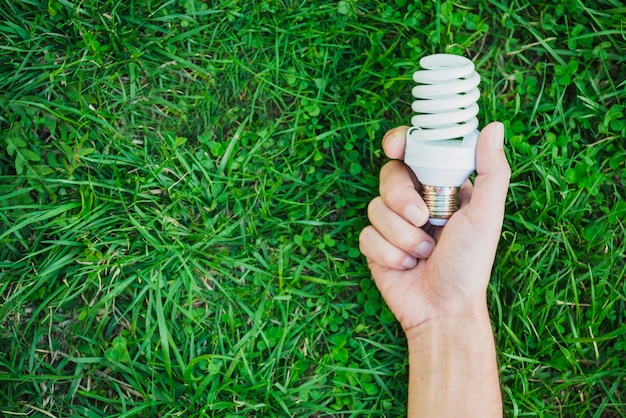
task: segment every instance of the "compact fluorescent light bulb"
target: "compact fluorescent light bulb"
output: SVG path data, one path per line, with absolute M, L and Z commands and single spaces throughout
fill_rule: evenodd
M 479 133 L 477 116 L 479 108 L 476 102 L 480 96 L 478 88 L 480 78 L 472 61 L 464 57 L 450 54 L 437 54 L 423 57 L 419 63 L 422 68 L 413 74 L 413 79 L 418 85 L 412 88 L 412 94 L 416 99 L 412 104 L 412 109 L 416 113 L 411 120 L 412 127 L 407 131 L 405 154 L 405 163 L 411 168 L 422 185 L 422 196 L 429 209 L 429 221 L 432 225 L 443 226 L 459 206 L 459 188 L 475 169 L 475 153 Z

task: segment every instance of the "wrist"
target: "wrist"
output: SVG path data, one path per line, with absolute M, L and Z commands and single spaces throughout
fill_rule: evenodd
M 456 312 L 447 313 L 427 320 L 419 324 L 404 330 L 410 351 L 414 347 L 423 346 L 425 340 L 438 339 L 455 339 L 465 340 L 466 337 L 471 337 L 485 332 L 492 333 L 491 324 L 487 308 L 486 303 L 478 304 Z
M 409 396 L 408 417 L 447 416 L 452 417 L 502 417 L 502 400 L 500 392 L 495 347 L 490 320 L 486 309 L 479 311 L 472 311 L 464 315 L 447 316 L 428 320 L 406 332 L 409 343 Z

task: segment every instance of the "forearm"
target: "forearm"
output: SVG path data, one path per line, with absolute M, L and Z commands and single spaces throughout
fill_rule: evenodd
M 487 311 L 481 313 L 449 319 L 432 319 L 406 332 L 409 343 L 409 394 L 408 417 L 502 417 L 502 403 L 493 335 Z

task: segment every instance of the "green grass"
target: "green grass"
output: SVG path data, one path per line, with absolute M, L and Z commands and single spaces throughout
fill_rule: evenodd
M 625 194 L 626 6 L 617 0 L 540 2 L 502 1 L 442 2 L 378 1 L 84 0 L 0 0 L 0 369 L 0 412 L 7 416 L 299 416 L 402 416 L 406 413 L 407 367 L 405 339 L 372 283 L 356 244 L 368 201 L 377 194 L 377 174 L 384 161 L 379 143 L 386 129 L 409 122 L 410 76 L 421 56 L 435 52 L 461 53 L 474 59 L 482 78 L 481 121 L 502 120 L 507 128 L 507 151 L 513 172 L 504 229 L 489 294 L 507 416 L 626 416 L 626 339 Z

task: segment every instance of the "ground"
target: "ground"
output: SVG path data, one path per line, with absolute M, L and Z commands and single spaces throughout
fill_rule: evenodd
M 498 351 L 506 416 L 626 416 L 625 172 L 626 8 L 620 1 L 412 1 L 84 0 L 2 0 L 0 10 L 0 342 L 0 411 L 7 416 L 136 416 L 297 417 L 401 416 L 406 413 L 407 367 L 405 338 L 373 285 L 357 244 L 359 231 L 367 224 L 366 205 L 377 193 L 377 173 L 385 162 L 379 142 L 388 128 L 409 123 L 411 76 L 421 56 L 438 52 L 461 54 L 473 59 L 482 78 L 481 126 L 496 119 L 506 124 L 506 150 L 513 173 L 502 236 L 488 296 Z

